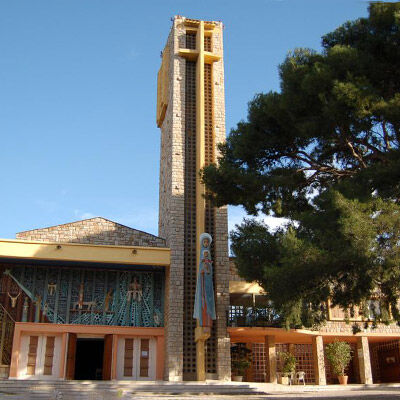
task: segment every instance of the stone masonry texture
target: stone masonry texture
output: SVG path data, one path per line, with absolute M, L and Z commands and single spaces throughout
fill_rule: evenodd
M 170 51 L 170 61 L 168 89 L 169 96 L 166 114 L 161 129 L 160 189 L 159 212 L 159 235 L 165 238 L 167 245 L 171 250 L 171 262 L 166 292 L 166 363 L 165 378 L 169 380 L 183 380 L 183 312 L 184 290 L 184 203 L 185 149 L 185 59 L 178 55 L 179 46 L 184 42 L 185 29 L 183 17 L 175 17 L 171 31 L 167 41 Z M 216 234 L 215 241 L 215 283 L 217 320 L 215 321 L 217 340 L 217 379 L 230 379 L 230 342 L 226 326 L 226 316 L 229 305 L 229 270 L 227 212 L 226 208 L 215 209 Z M 213 65 L 214 121 L 215 144 L 225 140 L 224 68 L 222 59 Z M 223 55 L 222 24 L 218 22 L 213 32 L 213 52 Z
M 44 228 L 31 230 L 17 233 L 16 238 L 23 240 L 46 242 L 75 243 L 86 244 L 103 245 L 157 247 L 166 247 L 166 241 L 159 237 L 114 222 L 101 217 L 94 217 L 96 218 L 87 219 L 75 222 Z
M 159 195 L 159 234 L 166 239 L 167 246 L 171 248 L 171 262 L 166 282 L 165 317 L 165 379 L 172 381 L 179 381 L 183 379 L 183 309 L 184 287 L 184 174 L 183 166 L 184 162 L 184 130 L 185 124 L 183 111 L 184 107 L 185 91 L 184 83 L 185 61 L 177 55 L 179 36 L 183 34 L 184 30 L 179 19 L 175 19 L 166 44 L 169 48 L 170 58 L 168 76 L 168 105 L 163 123 L 161 127 L 161 145 Z
M 230 339 L 227 330 L 227 316 L 229 308 L 229 277 L 230 273 L 229 268 L 228 237 L 228 224 L 227 207 L 215 208 L 215 223 L 216 229 L 215 236 L 215 268 L 217 272 L 215 277 L 216 291 L 216 305 L 217 319 L 216 323 L 217 347 L 217 378 L 223 380 L 230 380 L 231 376 L 230 343 Z M 214 110 L 214 127 L 216 160 L 218 156 L 218 144 L 225 141 L 226 136 L 225 127 L 225 106 L 223 50 L 223 25 L 220 21 L 214 28 L 212 42 L 213 52 L 221 56 L 220 61 L 214 63 L 212 73 L 213 78 Z
M 237 268 L 235 262 L 235 257 L 229 257 L 229 273 L 230 271 L 229 279 L 230 281 L 245 282 L 245 279 L 239 276 L 237 270 Z

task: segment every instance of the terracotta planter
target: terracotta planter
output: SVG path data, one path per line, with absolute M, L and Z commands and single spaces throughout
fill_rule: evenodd
M 348 376 L 344 375 L 340 375 L 338 376 L 339 384 L 343 385 L 347 385 L 348 380 Z
M 232 376 L 232 381 L 241 382 L 243 381 L 243 376 Z

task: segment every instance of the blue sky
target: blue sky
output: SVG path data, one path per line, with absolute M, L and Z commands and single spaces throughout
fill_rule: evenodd
M 155 123 L 156 77 L 160 62 L 160 55 L 171 25 L 170 18 L 177 14 L 200 19 L 224 21 L 225 69 L 227 131 L 247 115 L 247 103 L 256 93 L 279 89 L 278 67 L 289 50 L 299 46 L 320 49 L 320 37 L 346 21 L 367 15 L 368 2 L 357 0 L 225 0 L 203 1 L 165 0 L 150 1 L 118 0 L 0 0 L 0 238 L 14 238 L 15 232 L 97 216 L 102 216 L 157 235 L 159 150 L 160 135 Z M 230 210 L 230 227 L 240 221 L 244 212 L 237 208 Z

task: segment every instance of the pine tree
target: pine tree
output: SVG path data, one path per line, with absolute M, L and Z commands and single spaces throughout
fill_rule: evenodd
M 217 165 L 211 165 L 201 172 L 215 204 L 243 205 L 250 215 L 261 213 L 289 218 L 292 222 L 275 232 L 270 232 L 267 226 L 254 220 L 247 220 L 232 233 L 232 250 L 236 256 L 239 273 L 248 280 L 256 280 L 264 287 L 287 326 L 313 326 L 326 318 L 325 301 L 329 297 L 333 303 L 351 311 L 355 306 L 366 305 L 372 295 L 380 304 L 374 318 L 387 322 L 390 316 L 400 322 L 400 315 L 397 303 L 400 293 L 399 241 L 400 236 L 400 3 L 372 3 L 369 7 L 369 17 L 346 23 L 322 38 L 323 52 L 306 49 L 297 49 L 291 52 L 280 67 L 281 91 L 257 94 L 249 104 L 247 121 L 241 121 L 220 148 L 222 154 Z

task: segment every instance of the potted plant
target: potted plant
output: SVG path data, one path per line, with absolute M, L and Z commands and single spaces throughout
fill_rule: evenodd
M 242 382 L 245 374 L 246 369 L 250 366 L 250 362 L 247 360 L 241 359 L 243 360 L 234 360 L 232 363 L 233 371 L 233 375 L 232 380 L 235 381 Z
M 239 343 L 239 344 L 232 346 L 231 351 L 231 358 L 232 376 L 232 380 L 242 382 L 245 374 L 246 369 L 250 367 L 251 363 L 251 349 L 246 348 L 244 344 Z
M 282 374 L 279 376 L 278 383 L 283 384 L 289 384 L 289 376 L 291 379 L 294 374 L 296 367 L 296 359 L 294 355 L 292 353 L 288 352 L 280 352 L 279 354 L 279 358 L 282 364 Z
M 349 364 L 352 358 L 352 350 L 350 344 L 346 342 L 340 341 L 334 341 L 326 346 L 325 351 L 327 360 L 328 360 L 331 366 L 333 371 L 337 376 L 340 384 L 346 385 L 349 377 L 345 375 L 345 371 Z

